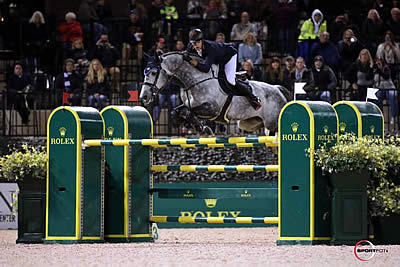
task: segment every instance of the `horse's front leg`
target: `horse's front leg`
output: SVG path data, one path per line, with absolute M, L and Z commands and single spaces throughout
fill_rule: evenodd
M 184 120 L 191 124 L 197 131 L 202 133 L 209 134 L 213 135 L 213 132 L 210 127 L 209 127 L 201 122 L 188 107 L 184 105 L 180 105 L 174 109 L 174 115 L 175 119 L 179 118 Z

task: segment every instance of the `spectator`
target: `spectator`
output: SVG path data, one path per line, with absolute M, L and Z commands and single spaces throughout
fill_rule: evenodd
M 168 52 L 168 50 L 165 46 L 165 39 L 161 37 L 157 40 L 157 41 L 155 45 L 148 51 L 148 54 L 152 56 L 156 55 L 156 53 L 163 54 L 167 52 Z
M 364 47 L 358 40 L 351 29 L 348 29 L 344 31 L 342 39 L 338 44 L 338 48 L 340 57 L 340 68 L 342 72 L 346 72 L 349 67 L 357 58 L 360 52 Z
M 250 60 L 256 65 L 258 65 L 262 63 L 262 52 L 261 45 L 258 43 L 256 38 L 253 33 L 249 32 L 243 41 L 239 46 L 238 52 L 239 56 L 239 63 L 241 63 L 246 60 Z
M 112 11 L 111 7 L 107 2 L 106 4 L 106 0 L 97 0 L 97 2 L 95 8 L 95 9 L 100 21 L 104 24 L 104 20 L 108 18 L 112 18 Z
M 154 107 L 154 122 L 158 121 L 158 120 L 160 116 L 161 110 L 168 99 L 168 110 L 170 111 L 176 107 L 178 103 L 179 99 L 178 95 L 180 92 L 180 87 L 177 83 L 172 80 L 171 80 L 165 88 L 158 95 L 158 105 Z M 183 41 L 179 39 L 176 43 L 175 47 L 175 51 L 184 51 L 185 47 Z
M 129 17 L 130 21 L 124 30 L 124 42 L 122 48 L 122 65 L 128 65 L 128 61 L 131 57 L 132 49 L 137 49 L 137 56 L 142 48 L 144 39 L 144 34 L 145 30 L 144 27 L 145 23 L 143 19 L 140 18 L 136 10 L 131 10 Z
M 384 27 L 384 25 L 376 9 L 372 9 L 370 10 L 369 10 L 367 19 L 364 22 L 362 26 L 362 34 L 365 41 L 364 43 L 367 49 L 369 49 L 369 50 L 371 54 L 375 54 L 376 52 L 377 45 L 383 33 Z
M 377 10 L 378 14 L 380 14 L 381 18 L 383 22 L 387 21 L 388 17 L 389 19 L 390 12 L 390 8 L 388 3 L 386 2 L 388 1 L 380 0 L 375 0 L 372 6 L 373 9 Z
M 240 20 L 240 15 L 244 12 L 248 11 L 248 6 L 245 1 L 241 0 L 231 0 L 227 2 L 227 12 L 229 20 L 229 27 L 230 27 L 235 23 L 239 22 Z
M 202 1 L 198 0 L 189 0 L 187 4 L 187 17 L 190 19 L 201 19 L 203 15 L 204 11 L 203 9 L 203 5 Z
M 42 59 L 46 54 L 45 48 L 50 41 L 49 38 L 48 32 L 43 15 L 40 11 L 35 11 L 30 19 L 28 24 L 26 27 L 24 34 L 25 40 L 24 44 L 25 46 L 24 53 L 27 60 L 27 66 L 29 66 L 29 69 L 37 69 L 40 67 Z
M 372 86 L 374 81 L 373 80 L 373 60 L 370 53 L 368 49 L 363 49 L 360 53 L 358 59 L 350 66 L 348 70 L 345 74 L 345 79 L 349 81 L 353 90 L 355 91 L 355 99 L 361 101 L 365 101 L 366 98 L 367 88 Z
M 137 14 L 141 20 L 146 19 L 147 17 L 147 11 L 145 7 L 142 3 L 138 3 L 138 1 L 136 0 L 130 0 L 129 3 L 129 10 L 136 10 Z M 160 15 L 161 15 L 159 11 L 158 13 Z
M 93 59 L 90 64 L 88 73 L 86 77 L 87 89 L 87 94 L 88 106 L 97 108 L 100 110 L 106 106 L 106 102 L 108 98 L 109 91 L 107 77 L 107 71 L 103 67 L 101 63 L 98 59 Z
M 28 103 L 31 104 L 34 100 L 34 96 L 29 92 L 32 92 L 33 82 L 32 77 L 28 74 L 23 72 L 22 66 L 19 62 L 14 65 L 14 73 L 9 77 L 7 85 L 8 103 L 13 104 L 15 109 L 17 110 L 21 117 L 22 123 L 26 124 L 29 123 L 29 116 L 30 112 Z
M 385 34 L 384 42 L 379 45 L 377 50 L 376 57 L 383 60 L 389 67 L 391 71 L 391 76 L 394 79 L 398 78 L 397 77 L 398 67 L 400 63 L 400 50 L 398 45 L 394 40 L 395 37 L 391 31 L 387 31 Z
M 120 70 L 117 66 L 117 61 L 120 57 L 118 50 L 109 42 L 108 34 L 101 34 L 100 39 L 97 41 L 96 46 L 91 53 L 91 59 L 98 59 L 110 74 L 112 83 L 112 89 L 115 91 L 119 91 Z
M 291 88 L 292 86 L 291 76 L 294 71 L 295 73 L 295 69 L 294 58 L 291 56 L 289 56 L 284 59 L 285 66 L 283 70 L 283 76 L 284 86 L 287 88 Z
M 158 29 L 159 25 L 159 23 L 162 19 L 161 10 L 165 9 L 164 8 L 164 5 L 162 1 L 163 0 L 153 0 L 152 3 L 149 13 L 149 18 L 151 21 L 153 30 L 154 29 Z M 160 34 L 159 32 L 158 34 Z
M 343 34 L 346 29 L 351 29 L 353 32 L 358 29 L 358 28 L 359 27 L 352 23 L 349 11 L 347 11 L 342 15 L 340 15 L 336 17 L 334 22 L 330 25 L 330 30 L 329 30 L 331 34 L 330 37 L 331 41 L 336 44 L 342 39 Z
M 400 41 L 400 9 L 396 7 L 391 9 L 391 18 L 388 24 L 388 29 L 394 34 L 395 38 L 395 42 L 399 43 Z
M 276 28 L 278 29 L 278 36 L 280 52 L 282 54 L 290 54 L 291 50 L 291 46 L 293 43 L 295 23 L 296 23 L 297 11 L 296 2 L 287 0 L 283 0 L 278 2 L 276 6 L 273 10 L 274 17 L 275 17 Z
M 284 85 L 283 74 L 283 72 L 280 59 L 276 57 L 274 57 L 267 68 L 267 71 L 263 74 L 262 81 L 266 82 L 266 83 L 274 85 Z
M 97 13 L 95 0 L 82 0 L 81 4 L 78 11 L 78 17 L 79 19 L 82 23 L 82 29 L 86 36 L 90 37 L 88 39 L 93 41 L 98 40 L 101 34 L 106 33 L 107 33 L 107 29 L 101 24 L 99 23 L 100 19 L 99 15 Z
M 81 21 L 86 23 L 95 21 L 99 21 L 100 19 L 96 11 L 96 5 L 95 0 L 82 0 L 78 12 L 78 16 Z
M 304 82 L 306 83 L 304 87 L 302 88 L 307 92 L 312 91 L 314 88 L 314 80 L 313 76 L 312 71 L 306 68 L 304 58 L 300 57 L 298 57 L 297 59 L 296 57 L 295 67 L 295 71 L 291 72 L 290 80 L 292 81 L 289 88 L 293 91 L 294 87 L 294 83 L 299 82 Z M 299 95 L 298 94 L 297 99 L 304 99 L 307 97 L 304 95 Z
M 76 19 L 76 15 L 72 12 L 68 12 L 65 16 L 65 21 L 67 22 L 60 24 L 59 29 L 61 40 L 64 44 L 64 48 L 66 51 L 71 48 L 71 43 L 72 45 L 73 40 L 78 39 L 82 41 L 83 39 L 83 35 L 81 25 Z
M 340 58 L 338 50 L 335 44 L 333 44 L 330 40 L 330 34 L 325 31 L 320 34 L 319 42 L 315 42 L 312 46 L 312 56 L 314 57 L 318 55 L 322 56 L 324 60 L 324 63 L 334 70 L 337 70 L 338 68 Z
M 256 28 L 254 24 L 249 22 L 249 15 L 246 11 L 241 14 L 241 22 L 233 25 L 231 32 L 231 40 L 238 41 L 243 41 L 247 35 L 250 32 L 254 34 L 254 36 L 257 36 L 257 33 Z
M 315 9 L 312 13 L 311 19 L 306 20 L 303 24 L 301 28 L 300 34 L 298 38 L 298 45 L 296 53 L 296 57 L 300 56 L 304 58 L 306 62 L 310 62 L 311 58 L 311 47 L 313 42 L 315 42 L 322 32 L 327 31 L 327 27 L 326 22 L 322 13 L 319 9 Z
M 216 36 L 215 41 L 218 42 L 225 42 L 225 34 L 220 32 L 216 34 Z
M 177 23 L 179 16 L 177 8 L 173 4 L 173 0 L 165 0 L 164 5 L 164 7 L 160 10 L 162 17 L 163 15 L 164 23 L 164 32 L 168 35 L 166 36 L 171 36 L 175 35 Z
M 68 56 L 66 57 L 73 59 L 75 62 L 77 70 L 82 77 L 86 76 L 88 69 L 90 63 L 88 59 L 88 51 L 84 49 L 84 47 L 83 42 L 79 39 L 75 39 L 72 44 L 72 49 L 68 51 Z
M 395 86 L 391 78 L 391 73 L 390 69 L 386 64 L 384 60 L 380 58 L 375 59 L 376 64 L 374 67 L 374 88 L 381 89 L 377 93 L 378 101 L 378 105 L 383 111 L 383 103 L 382 103 L 385 98 L 389 100 L 390 110 L 390 124 L 393 125 L 395 121 L 395 117 L 397 117 L 398 108 L 397 91 Z
M 175 51 L 185 51 L 185 45 L 182 40 L 177 40 L 175 44 Z
M 313 100 L 322 100 L 331 103 L 331 91 L 335 90 L 337 84 L 337 80 L 335 75 L 332 69 L 328 66 L 324 64 L 324 58 L 318 54 L 314 59 L 314 64 L 312 70 L 314 81 L 314 90 L 307 93 L 308 96 Z
M 245 71 L 245 75 L 248 80 L 252 80 L 261 81 L 260 76 L 260 71 L 254 68 L 254 66 L 251 60 L 246 60 L 241 63 L 241 70 L 244 71 Z
M 55 82 L 55 88 L 59 107 L 60 106 L 66 104 L 64 97 L 64 92 L 67 97 L 68 102 L 74 106 L 81 106 L 82 88 L 82 76 L 75 71 L 74 67 L 75 61 L 69 58 L 64 61 L 64 71 L 57 76 Z
M 224 1 L 212 0 L 210 0 L 205 10 L 203 17 L 205 19 L 204 23 L 204 27 L 202 27 L 206 29 L 205 35 L 209 39 L 213 38 L 216 34 L 217 33 L 221 31 L 223 26 L 221 21 L 219 20 L 227 18 L 226 14 L 227 10 Z

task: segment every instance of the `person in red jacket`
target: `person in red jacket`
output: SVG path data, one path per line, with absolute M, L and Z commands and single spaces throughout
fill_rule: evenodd
M 65 16 L 65 20 L 66 22 L 61 24 L 59 27 L 60 36 L 65 48 L 70 49 L 71 45 L 74 40 L 78 39 L 82 41 L 83 39 L 83 35 L 81 25 L 76 19 L 76 15 L 72 12 L 68 12 Z

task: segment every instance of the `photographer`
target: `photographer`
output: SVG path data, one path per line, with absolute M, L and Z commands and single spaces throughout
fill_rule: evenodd
M 390 124 L 393 125 L 397 114 L 398 108 L 397 91 L 395 86 L 391 78 L 391 73 L 390 69 L 386 64 L 384 60 L 379 58 L 375 59 L 376 64 L 374 64 L 374 87 L 380 89 L 377 93 L 378 101 L 378 105 L 382 110 L 383 103 L 383 99 L 388 99 L 390 107 Z
M 64 61 L 64 71 L 57 76 L 55 82 L 55 88 L 57 96 L 58 105 L 64 105 L 64 93 L 66 93 L 68 97 L 67 98 L 68 102 L 74 106 L 81 106 L 82 86 L 83 80 L 80 75 L 76 72 L 74 67 L 75 61 L 69 58 Z
M 111 86 L 114 91 L 119 91 L 120 69 L 116 66 L 117 61 L 120 57 L 118 50 L 109 42 L 109 38 L 107 34 L 101 34 L 100 39 L 96 42 L 96 46 L 91 52 L 91 59 L 99 59 L 101 63 L 107 71 L 111 75 L 111 79 L 112 83 Z
M 340 68 L 344 73 L 357 58 L 360 52 L 364 47 L 358 40 L 355 35 L 353 31 L 350 29 L 348 29 L 344 31 L 342 40 L 338 42 L 338 47 L 340 58 Z

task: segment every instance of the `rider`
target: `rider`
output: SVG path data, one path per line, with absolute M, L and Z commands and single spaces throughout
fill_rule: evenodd
M 205 59 L 203 64 L 187 55 L 184 55 L 184 60 L 188 62 L 202 72 L 209 72 L 212 64 L 223 65 L 228 83 L 232 85 L 237 90 L 239 94 L 245 96 L 248 100 L 253 108 L 256 110 L 260 109 L 262 106 L 260 102 L 260 99 L 253 94 L 250 85 L 240 80 L 235 81 L 235 76 L 237 60 L 237 50 L 231 45 L 227 43 L 217 42 L 207 40 L 203 40 L 203 32 L 199 29 L 192 29 L 189 34 L 189 38 L 190 42 L 187 48 L 187 52 L 194 53 Z

